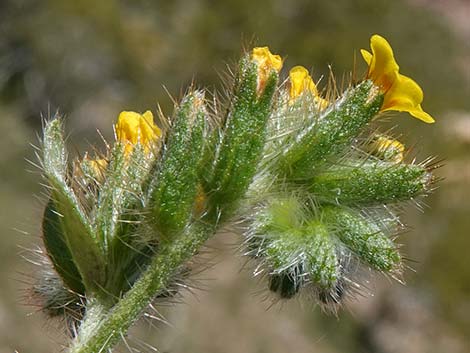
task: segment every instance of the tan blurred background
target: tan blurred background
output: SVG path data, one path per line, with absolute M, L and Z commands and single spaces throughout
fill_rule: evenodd
M 400 238 L 411 268 L 405 273 L 406 287 L 379 275 L 370 277 L 370 295 L 351 302 L 336 318 L 327 316 L 306 297 L 270 307 L 266 299 L 265 284 L 251 278 L 250 265 L 241 271 L 244 261 L 236 252 L 237 236 L 222 235 L 212 241 L 209 256 L 214 266 L 197 275 L 195 285 L 202 288 L 185 294 L 181 304 L 158 308 L 169 323 L 145 322 L 133 329 L 128 341 L 130 348 L 122 344 L 118 351 L 153 352 L 142 340 L 164 352 L 218 353 L 397 352 L 470 352 L 470 0 L 394 0 L 276 1 L 226 0 L 127 1 L 1 0 L 0 8 L 0 352 L 40 353 L 60 352 L 66 339 L 57 323 L 46 319 L 36 307 L 28 306 L 28 284 L 37 268 L 22 259 L 30 256 L 25 248 L 35 248 L 40 244 L 41 180 L 38 170 L 25 159 L 36 160 L 30 143 L 37 144 L 41 128 L 41 116 L 47 116 L 58 110 L 66 115 L 72 153 L 81 153 L 90 146 L 101 143 L 96 128 L 107 138 L 112 138 L 112 124 L 121 110 L 156 110 L 157 100 L 167 114 L 171 114 L 172 102 L 165 90 L 177 97 L 192 80 L 211 89 L 221 89 L 219 77 L 239 56 L 242 47 L 249 44 L 266 45 L 285 58 L 285 68 L 300 64 L 313 69 L 315 80 L 327 73 L 330 63 L 338 78 L 353 69 L 355 56 L 357 76 L 366 71 L 358 55 L 358 49 L 367 48 L 370 35 L 377 32 L 391 41 L 403 73 L 416 79 L 425 91 L 424 108 L 436 118 L 436 124 L 429 126 L 405 115 L 396 117 L 392 122 L 421 160 L 430 155 L 445 159 L 446 166 L 436 173 L 445 178 L 436 193 L 427 199 L 424 214 L 411 205 L 406 210 L 405 219 L 413 228 Z

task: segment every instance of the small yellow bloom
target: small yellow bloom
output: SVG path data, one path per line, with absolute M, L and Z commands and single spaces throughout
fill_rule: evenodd
M 402 143 L 397 140 L 393 139 L 383 136 L 378 136 L 374 142 L 371 147 L 371 151 L 375 154 L 386 159 L 390 161 L 397 162 L 397 163 L 403 161 L 404 155 L 405 147 Z
M 372 80 L 380 89 L 384 94 L 384 100 L 381 111 L 387 111 L 391 110 L 410 113 L 413 116 L 427 123 L 433 123 L 434 119 L 427 113 L 423 111 L 421 104 L 423 100 L 423 93 L 421 88 L 415 81 L 408 77 L 399 73 L 399 67 L 395 60 L 391 46 L 384 38 L 378 35 L 373 35 L 370 42 L 372 53 L 365 50 L 361 50 L 362 55 L 369 67 L 368 71 L 367 78 Z
M 258 79 L 257 88 L 258 96 L 263 91 L 270 74 L 272 70 L 279 72 L 282 68 L 282 58 L 278 55 L 273 55 L 270 51 L 268 47 L 255 47 L 252 51 L 252 60 L 257 64 L 258 68 Z
M 116 125 L 116 138 L 125 145 L 125 153 L 128 154 L 133 150 L 134 145 L 140 143 L 147 152 L 152 144 L 156 142 L 161 135 L 161 130 L 154 123 L 153 112 L 147 111 L 143 114 L 130 111 L 124 111 L 119 114 L 118 121 Z
M 316 86 L 308 71 L 305 67 L 301 66 L 296 66 L 291 69 L 289 73 L 290 85 L 290 103 L 292 103 L 300 96 L 305 92 L 309 92 L 315 98 L 315 102 L 319 105 L 320 109 L 324 109 L 328 105 L 328 101 L 320 97 Z
M 104 177 L 104 173 L 108 165 L 108 163 L 106 159 L 100 158 L 99 159 L 95 159 L 89 160 L 90 165 L 93 170 L 93 171 L 96 176 L 100 176 L 101 181 Z
M 103 158 L 90 158 L 88 154 L 86 154 L 81 161 L 79 160 L 74 161 L 73 170 L 73 174 L 74 180 L 78 181 L 83 180 L 88 182 L 89 177 L 100 183 L 104 181 L 108 164 L 107 160 Z
M 101 183 L 105 180 L 105 174 L 108 164 L 107 160 L 102 158 L 97 158 L 99 159 L 87 159 L 89 170 L 93 178 L 97 181 Z

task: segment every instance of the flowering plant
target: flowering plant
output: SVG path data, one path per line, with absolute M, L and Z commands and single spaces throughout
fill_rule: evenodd
M 205 98 L 204 91 L 191 89 L 176 106 L 172 119 L 159 116 L 165 127 L 157 127 L 152 113 L 121 112 L 115 127 L 116 141 L 101 155 L 93 157 L 86 155 L 70 169 L 63 134 L 63 120 L 58 116 L 45 123 L 41 162 L 50 193 L 43 220 L 43 236 L 46 252 L 55 271 L 44 271 L 35 288 L 48 314 L 65 317 L 73 339 L 68 352 L 76 353 L 102 352 L 113 347 L 153 300 L 175 295 L 180 281 L 191 273 L 185 265 L 217 231 L 236 220 L 245 237 L 243 254 L 256 262 L 254 274 L 266 276 L 269 290 L 286 300 L 303 291 L 311 292 L 325 309 L 335 311 L 350 296 L 362 288 L 356 269 L 361 266 L 376 270 L 400 280 L 403 268 L 402 259 L 394 237 L 404 228 L 397 215 L 401 203 L 430 193 L 433 180 L 431 164 L 407 162 L 405 145 L 378 130 L 377 124 L 382 112 L 392 110 L 409 112 L 412 116 L 429 123 L 435 120 L 421 108 L 423 97 L 420 87 L 411 79 L 400 74 L 390 46 L 384 38 L 374 35 L 371 39 L 372 53 L 361 51 L 369 69 L 363 81 L 353 83 L 338 97 L 330 90 L 323 97 L 305 67 L 291 68 L 287 84 L 277 85 L 283 61 L 266 47 L 255 48 L 241 58 L 229 102 L 224 109 L 214 109 Z M 212 112 L 224 111 L 223 116 Z

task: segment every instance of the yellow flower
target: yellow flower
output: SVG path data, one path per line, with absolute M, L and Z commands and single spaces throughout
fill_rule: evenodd
M 305 67 L 301 66 L 296 66 L 291 69 L 289 73 L 290 85 L 290 103 L 292 103 L 300 96 L 305 92 L 309 92 L 315 99 L 315 101 L 322 110 L 328 105 L 328 101 L 320 97 L 316 86 L 308 71 Z
M 378 136 L 374 142 L 371 146 L 371 152 L 390 161 L 396 162 L 397 163 L 403 161 L 404 155 L 405 147 L 402 143 L 397 140 L 393 139 L 383 136 Z
M 96 182 L 100 183 L 104 181 L 108 164 L 107 160 L 103 158 L 90 158 L 87 152 L 82 160 L 78 160 L 74 161 L 73 168 L 73 174 L 74 180 L 88 183 L 91 176 Z
M 368 71 L 367 78 L 372 80 L 380 89 L 384 94 L 384 100 L 381 111 L 387 111 L 391 110 L 410 113 L 413 116 L 427 123 L 433 123 L 434 119 L 427 113 L 423 111 L 421 104 L 423 100 L 423 92 L 419 85 L 412 79 L 399 73 L 399 67 L 395 60 L 391 46 L 384 38 L 378 35 L 373 35 L 370 42 L 372 53 L 365 50 L 361 50 L 362 55 L 369 67 Z
M 103 180 L 105 171 L 108 165 L 108 163 L 106 159 L 102 158 L 97 158 L 99 159 L 93 159 L 89 160 L 90 166 L 92 169 L 94 174 L 99 180 Z
M 124 111 L 119 114 L 118 121 L 116 125 L 116 138 L 125 145 L 125 153 L 128 154 L 133 150 L 134 145 L 140 143 L 144 148 L 148 152 L 152 144 L 156 142 L 161 135 L 161 130 L 154 123 L 153 112 L 147 111 L 143 114 L 130 111 Z
M 251 59 L 257 64 L 258 68 L 258 74 L 257 91 L 258 95 L 262 93 L 266 84 L 266 82 L 270 75 L 272 70 L 279 72 L 282 68 L 282 58 L 278 55 L 273 55 L 270 51 L 268 47 L 255 47 L 252 51 Z

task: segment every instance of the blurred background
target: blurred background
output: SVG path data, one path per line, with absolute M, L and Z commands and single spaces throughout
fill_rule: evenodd
M 370 36 L 375 32 L 385 36 L 393 46 L 403 74 L 411 76 L 420 83 L 425 93 L 424 109 L 436 118 L 436 125 L 427 125 L 405 115 L 397 115 L 392 122 L 419 160 L 430 155 L 445 159 L 445 166 L 436 173 L 445 179 L 434 194 L 426 199 L 424 213 L 411 206 L 406 209 L 405 220 L 413 228 L 399 238 L 411 269 L 405 272 L 406 287 L 379 275 L 370 276 L 370 294 L 351 302 L 335 317 L 327 316 L 307 298 L 273 305 L 266 298 L 265 284 L 251 278 L 251 269 L 236 252 L 237 236 L 224 234 L 213 240 L 209 256 L 215 265 L 196 276 L 198 289 L 185 293 L 181 304 L 158 308 L 168 324 L 156 321 L 139 323 L 132 331 L 127 343 L 137 351 L 153 352 L 143 341 L 163 352 L 247 353 L 308 352 L 447 352 L 470 352 L 470 20 L 470 0 L 323 0 L 275 1 L 229 0 L 118 1 L 114 0 L 0 0 L 0 352 L 60 352 L 66 339 L 59 324 L 44 317 L 35 306 L 28 305 L 31 277 L 37 269 L 22 257 L 29 257 L 27 250 L 40 245 L 40 217 L 43 205 L 40 172 L 26 160 L 36 161 L 31 143 L 37 145 L 42 119 L 58 111 L 67 117 L 66 125 L 71 153 L 80 154 L 93 145 L 104 148 L 97 129 L 108 139 L 112 139 L 112 125 L 121 110 L 156 111 L 157 101 L 167 115 L 171 114 L 172 101 L 167 91 L 176 98 L 193 80 L 200 86 L 215 90 L 222 88 L 220 78 L 239 57 L 243 46 L 266 45 L 285 58 L 285 69 L 300 64 L 312 69 L 316 80 L 327 74 L 330 63 L 338 79 L 355 68 L 356 76 L 361 77 L 366 68 L 359 55 L 359 48 L 368 48 Z M 131 349 L 122 344 L 118 351 L 126 352 Z

